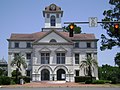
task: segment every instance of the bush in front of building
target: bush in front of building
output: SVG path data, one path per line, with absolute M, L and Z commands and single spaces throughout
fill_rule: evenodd
M 103 80 L 93 80 L 92 84 L 105 84 L 105 81 Z
M 10 85 L 11 83 L 11 78 L 6 76 L 0 76 L 0 85 Z
M 12 74 L 11 72 L 12 76 L 12 77 L 16 77 L 16 70 L 13 70 Z M 18 72 L 18 76 L 21 76 L 21 72 L 19 70 Z
M 30 83 L 30 77 L 28 76 L 21 76 L 20 79 L 23 79 L 25 83 Z
M 84 82 L 92 79 L 90 78 L 92 77 L 88 76 L 76 76 L 75 78 L 75 82 Z M 93 77 L 92 78 L 94 80 L 97 78 Z
M 91 84 L 92 83 L 91 80 L 87 80 L 86 79 L 85 84 Z

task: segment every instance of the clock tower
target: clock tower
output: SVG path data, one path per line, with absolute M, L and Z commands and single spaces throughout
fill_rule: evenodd
M 45 27 L 41 29 L 43 30 L 41 31 L 48 31 L 52 29 L 54 29 L 58 31 L 63 31 L 61 24 L 61 19 L 63 15 L 63 10 L 62 12 L 61 8 L 54 4 L 49 5 L 47 8 L 46 6 L 44 12 L 43 10 L 43 15 L 45 19 Z

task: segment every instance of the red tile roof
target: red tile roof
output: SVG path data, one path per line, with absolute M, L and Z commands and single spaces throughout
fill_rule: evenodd
M 37 33 L 27 34 L 13 34 L 15 33 L 11 34 L 11 35 L 10 39 L 7 40 L 30 40 L 34 41 L 42 37 L 48 33 L 46 32 L 35 32 Z M 57 32 L 68 39 L 73 40 L 98 40 L 96 39 L 94 34 L 82 34 L 84 33 L 78 34 L 74 34 L 74 37 L 69 37 L 69 33 L 67 32 Z

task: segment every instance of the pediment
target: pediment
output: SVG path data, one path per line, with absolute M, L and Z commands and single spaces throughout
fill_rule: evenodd
M 67 52 L 67 50 L 65 48 L 61 47 L 58 48 L 54 51 L 57 52 Z
M 51 52 L 51 50 L 45 47 L 40 50 L 38 51 L 41 52 Z
M 62 35 L 57 31 L 53 30 L 52 30 L 47 33 L 42 37 L 35 41 L 34 43 L 52 43 L 50 41 L 52 40 L 57 41 L 53 43 L 68 43 L 72 42 L 72 41 Z

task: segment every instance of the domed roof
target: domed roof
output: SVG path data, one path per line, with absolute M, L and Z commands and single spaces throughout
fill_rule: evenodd
M 43 11 L 43 15 L 45 18 L 45 13 L 61 13 L 61 17 L 63 15 L 63 11 L 60 9 L 62 8 L 54 4 L 50 4 L 49 6 L 45 7 L 45 10 Z
M 7 64 L 6 60 L 3 58 L 0 60 L 0 64 Z
M 45 6 L 45 11 L 61 11 L 61 8 L 54 4 L 52 4 L 50 5 L 46 7 Z

